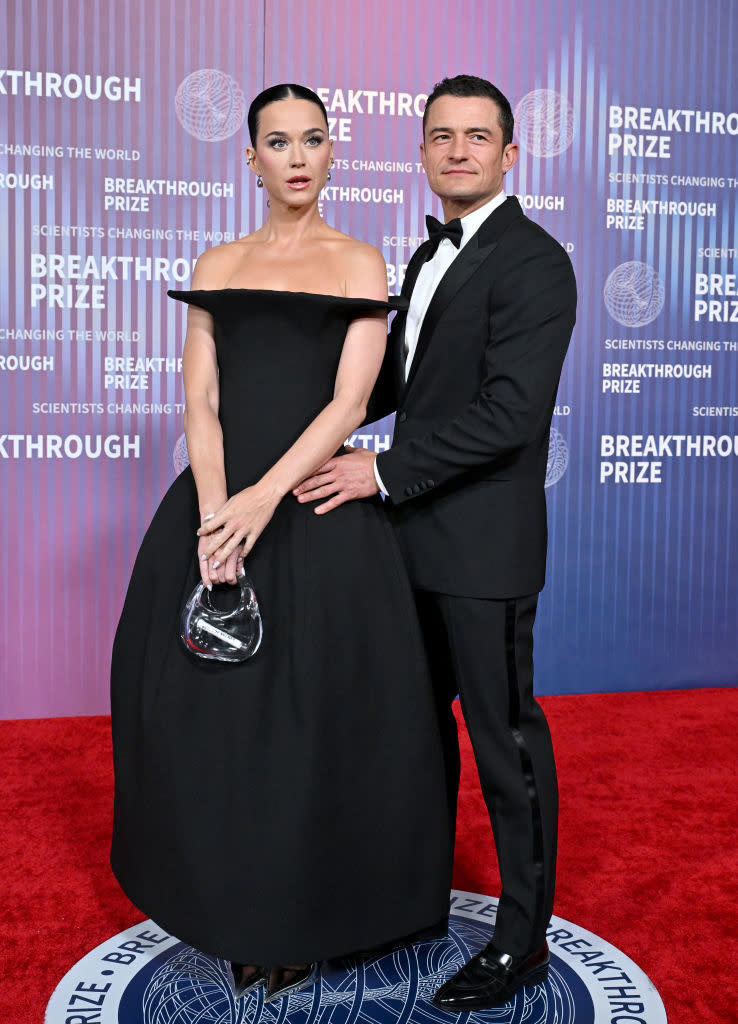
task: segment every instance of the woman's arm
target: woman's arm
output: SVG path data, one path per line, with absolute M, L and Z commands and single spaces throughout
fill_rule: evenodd
M 382 362 L 386 343 L 386 312 L 354 320 L 350 325 L 344 342 L 332 399 L 274 466 L 254 485 L 243 490 L 229 499 L 215 517 L 204 523 L 199 532 L 201 537 L 220 531 L 219 536 L 212 536 L 202 551 L 221 564 L 242 543 L 245 556 L 267 524 L 280 500 L 328 459 L 364 419 L 368 401 Z M 346 295 L 387 300 L 386 268 L 382 256 L 371 247 L 360 245 L 347 255 Z
M 183 371 L 185 394 L 184 425 L 190 466 L 195 480 L 201 523 L 221 509 L 227 498 L 222 431 L 218 416 L 219 400 L 218 370 L 212 316 L 203 309 L 190 305 L 187 314 L 187 329 L 183 354 Z M 223 257 L 214 249 L 199 256 L 192 278 L 192 290 L 217 287 L 221 278 Z M 208 560 L 200 557 L 201 578 L 207 586 L 225 579 L 225 572 L 210 572 Z M 204 541 L 198 547 L 198 555 L 203 556 Z M 235 564 L 228 567 L 235 572 Z

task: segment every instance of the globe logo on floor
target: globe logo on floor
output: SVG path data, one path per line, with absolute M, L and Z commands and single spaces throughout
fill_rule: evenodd
M 45 1024 L 228 1024 L 353 1024 L 360 1019 L 365 1024 L 450 1024 L 454 1016 L 434 1008 L 429 1000 L 438 987 L 490 939 L 498 901 L 488 896 L 452 891 L 448 938 L 398 948 L 388 953 L 325 962 L 316 986 L 265 1005 L 262 988 L 234 1001 L 224 961 L 199 952 L 160 930 L 151 922 L 141 923 L 113 937 L 86 955 L 60 982 L 47 1007 Z M 546 984 L 520 990 L 512 1001 L 498 1008 L 470 1014 L 470 1024 L 594 1024 L 615 1020 L 628 1024 L 667 1024 L 662 1000 L 644 973 L 619 950 L 582 928 L 554 917 L 547 933 L 552 962 Z
M 207 142 L 221 141 L 231 136 L 240 129 L 246 114 L 246 101 L 239 84 L 230 76 L 220 70 L 209 68 L 193 72 L 180 83 L 175 96 L 175 113 L 182 127 L 197 139 Z

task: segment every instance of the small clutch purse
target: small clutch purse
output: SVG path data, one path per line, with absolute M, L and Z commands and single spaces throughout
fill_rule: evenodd
M 245 574 L 238 577 L 239 595 L 237 604 L 227 609 L 218 608 L 213 603 L 211 594 L 201 581 L 191 593 L 182 612 L 180 624 L 180 636 L 187 650 L 203 659 L 234 663 L 246 661 L 255 654 L 261 643 L 263 631 L 258 602 L 251 579 Z

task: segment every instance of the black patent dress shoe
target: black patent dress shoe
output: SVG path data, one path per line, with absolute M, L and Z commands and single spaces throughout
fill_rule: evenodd
M 265 998 L 265 1003 L 269 1003 L 312 986 L 317 981 L 319 974 L 319 966 L 316 962 L 300 968 L 292 968 L 280 967 L 272 968 L 269 974 Z
M 244 965 L 230 961 L 232 981 L 232 989 L 235 999 L 240 999 L 267 981 L 268 977 L 268 970 L 259 966 L 251 965 Z
M 436 992 L 432 999 L 433 1005 L 448 1012 L 462 1012 L 489 1009 L 507 1003 L 521 987 L 528 985 L 532 986 L 544 983 L 548 975 L 550 957 L 546 941 L 536 952 L 524 957 L 518 957 L 498 952 L 490 942 Z

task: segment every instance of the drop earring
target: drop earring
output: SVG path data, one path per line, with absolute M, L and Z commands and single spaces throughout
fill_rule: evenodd
M 257 188 L 263 188 L 263 182 L 262 177 L 261 175 L 257 175 L 257 183 L 256 181 Z

